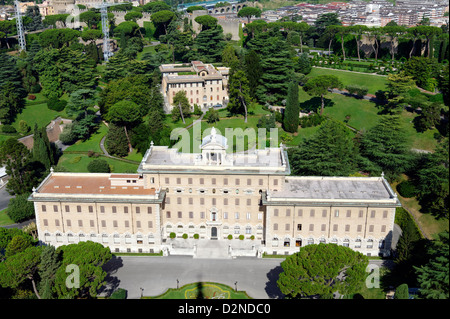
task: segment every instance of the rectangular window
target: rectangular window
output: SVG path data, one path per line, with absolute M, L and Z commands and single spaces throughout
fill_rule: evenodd
M 338 226 L 339 225 L 335 224 L 333 226 L 333 231 L 338 231 Z
M 290 224 L 285 224 L 285 231 L 289 231 L 290 229 Z
M 300 209 L 298 211 L 298 217 L 302 217 L 303 215 L 303 211 L 304 210 Z
M 129 226 L 129 221 L 125 221 L 124 224 L 127 229 Z
M 93 206 L 88 206 L 88 211 L 89 213 L 93 213 Z
M 55 226 L 59 227 L 60 225 L 60 221 L 59 220 L 55 220 Z
M 323 210 L 322 213 L 322 217 L 327 217 L 327 210 Z
M 277 217 L 279 212 L 278 209 L 274 209 L 274 216 L 276 216 Z
M 166 218 L 171 218 L 171 216 L 170 211 L 167 211 L 166 214 Z
M 165 180 L 165 184 L 168 185 L 169 185 L 169 178 L 166 177 Z
M 182 204 L 182 198 L 181 197 L 177 197 L 177 204 Z
M 297 230 L 300 231 L 302 230 L 302 224 L 297 224 Z
M 58 206 L 57 205 L 53 205 L 53 208 L 54 212 L 58 212 Z
M 309 227 L 309 231 L 314 231 L 314 224 L 310 224 Z
M 372 210 L 371 213 L 370 218 L 375 218 L 375 210 Z
M 125 206 L 124 209 L 124 213 L 127 214 L 128 214 L 128 206 Z
M 246 215 L 247 220 L 250 220 L 251 219 L 251 215 L 252 214 L 248 213 Z
M 223 205 L 226 206 L 228 205 L 228 200 L 229 199 L 225 198 L 223 200 Z
M 315 215 L 315 210 L 313 209 L 311 210 L 310 211 L 310 217 L 314 217 Z
M 147 207 L 147 212 L 148 214 L 152 214 L 152 207 L 148 206 L 150 207 Z
M 228 212 L 224 212 L 223 214 L 223 218 L 226 219 L 228 219 Z
M 101 213 L 105 213 L 105 207 L 104 206 L 100 206 L 100 211 Z
M 247 179 L 247 186 L 251 186 L 251 179 Z
M 140 221 L 136 221 L 136 226 L 137 228 L 141 228 L 141 222 Z
M 381 231 L 382 233 L 386 232 L 386 225 L 382 225 L 381 227 Z
M 388 211 L 384 210 L 386 211 L 383 211 L 383 218 L 387 218 L 388 216 Z
M 239 212 L 236 212 L 235 215 L 235 219 L 239 219 Z
M 177 178 L 176 181 L 177 185 L 180 185 L 181 183 L 181 178 Z
M 223 180 L 224 185 L 228 185 L 228 178 L 224 178 L 224 182 Z
M 235 205 L 238 206 L 239 206 L 240 202 L 239 198 L 236 198 L 235 201 Z
M 104 229 L 106 226 L 106 221 L 104 220 L 101 221 L 101 225 Z
M 82 220 L 78 220 L 78 226 L 81 227 L 83 226 L 83 221 Z
M 148 221 L 148 228 L 153 228 L 153 222 L 152 221 Z
M 363 210 L 359 210 L 359 216 L 357 217 L 362 218 L 364 214 L 364 211 Z
M 362 230 L 362 225 L 357 225 L 357 232 L 361 232 Z
M 274 186 L 278 186 L 278 180 L 276 179 L 274 179 L 273 184 Z
M 276 231 L 278 230 L 278 225 L 279 224 L 275 223 L 273 225 L 273 230 Z
M 65 212 L 68 212 L 66 213 L 70 212 L 70 206 L 69 205 L 65 205 Z
M 351 210 L 347 210 L 346 215 L 347 218 L 350 218 L 351 216 Z
M 204 183 L 204 178 L 200 178 L 200 185 L 203 185 Z
M 339 217 L 339 210 L 335 210 L 335 217 Z
M 182 218 L 182 212 L 180 211 L 178 211 L 178 218 Z
M 321 227 L 321 231 L 326 231 L 326 224 L 322 224 Z
M 203 219 L 205 218 L 205 212 L 200 212 L 200 216 L 202 220 Z
M 286 212 L 286 217 L 290 217 L 290 211 L 291 213 L 290 209 L 287 209 Z
M 189 218 L 192 219 L 193 219 L 193 213 L 191 210 L 189 213 Z
M 262 220 L 263 218 L 263 214 L 262 213 L 258 213 L 257 217 L 259 219 L 257 220 Z
M 346 225 L 345 226 L 345 232 L 349 232 L 350 230 L 350 225 L 348 224 Z
M 48 222 L 47 219 L 43 219 L 43 222 L 44 226 L 48 226 Z
M 116 206 L 112 206 L 112 213 L 117 213 L 117 207 Z
M 71 224 L 71 220 L 67 219 L 69 220 L 66 221 L 68 227 L 69 226 L 70 228 Z
M 117 228 L 118 226 L 118 224 L 116 220 L 114 220 L 113 223 L 113 227 Z
M 136 214 L 140 214 L 140 207 L 138 207 L 140 206 L 136 207 Z
M 41 208 L 42 212 L 46 212 L 46 205 L 42 205 Z
M 374 225 L 369 225 L 369 232 L 373 232 L 374 230 Z
M 247 201 L 247 206 L 251 206 L 251 199 L 247 199 L 247 200 L 246 203 Z
M 80 205 L 77 205 L 77 212 L 80 213 L 81 213 L 82 210 Z

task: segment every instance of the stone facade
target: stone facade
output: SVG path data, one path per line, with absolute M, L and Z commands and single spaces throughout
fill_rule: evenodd
M 347 246 L 368 255 L 389 255 L 396 207 L 400 205 L 397 197 L 383 177 L 291 177 L 287 154 L 283 147 L 237 153 L 229 153 L 227 139 L 212 129 L 211 134 L 202 139 L 201 152 L 189 154 L 165 147 L 152 145 L 145 155 L 136 174 L 51 173 L 32 194 L 29 199 L 34 202 L 39 238 L 42 242 L 57 246 L 85 240 L 90 240 L 101 243 L 118 252 L 162 252 L 169 254 L 181 251 L 196 256 L 198 243 L 216 239 L 223 246 L 228 246 L 228 256 L 259 256 L 263 253 L 274 254 L 292 254 L 308 244 L 331 243 Z M 178 240 L 182 247 L 174 247 Z

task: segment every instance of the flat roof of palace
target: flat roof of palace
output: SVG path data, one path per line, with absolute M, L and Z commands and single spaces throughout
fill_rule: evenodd
M 327 199 L 372 200 L 391 199 L 395 195 L 382 177 L 300 177 L 296 177 L 287 177 L 280 191 L 270 193 L 271 198 L 275 200 L 279 198 L 294 199 Z
M 156 190 L 154 189 L 146 189 L 142 186 L 136 186 L 135 184 L 131 183 L 125 186 L 120 185 L 112 186 L 111 183 L 111 179 L 117 178 L 140 179 L 140 174 L 98 174 L 94 173 L 84 174 L 79 174 L 75 173 L 58 175 L 58 173 L 54 173 L 41 185 L 37 191 L 38 193 L 49 194 L 79 194 L 96 195 L 100 194 L 113 195 L 154 195 Z

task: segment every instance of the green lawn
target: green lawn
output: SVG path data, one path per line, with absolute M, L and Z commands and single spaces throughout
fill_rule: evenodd
M 174 289 L 170 288 L 163 294 L 158 296 L 152 297 L 145 297 L 142 299 L 252 299 L 243 291 L 235 291 L 230 287 L 226 285 L 217 283 L 207 282 L 198 282 L 185 285 L 178 289 Z
M 344 85 L 344 87 L 349 84 L 356 84 L 366 86 L 369 94 L 375 94 L 376 91 L 381 90 L 385 90 L 386 81 L 387 77 L 378 75 L 366 74 L 344 71 L 340 70 L 328 69 L 317 68 L 313 67 L 311 73 L 308 74 L 308 77 L 312 77 L 320 75 L 335 75 L 341 80 Z
M 78 141 L 74 144 L 67 148 L 66 151 L 86 151 L 84 152 L 92 151 L 103 154 L 100 148 L 100 142 L 103 137 L 107 134 L 108 130 L 107 126 L 103 123 L 102 122 L 98 130 L 93 134 L 91 136 L 88 140 L 84 141 Z
M 63 154 L 58 163 L 58 167 L 64 167 L 67 171 L 72 172 L 88 172 L 87 165 L 95 158 L 91 158 L 84 154 Z M 98 157 L 107 161 L 111 168 L 111 173 L 136 173 L 139 164 L 134 164 L 102 156 Z
M 7 212 L 7 209 L 4 209 L 0 211 L 0 226 L 9 225 L 13 224 L 14 223 L 8 216 L 6 212 Z

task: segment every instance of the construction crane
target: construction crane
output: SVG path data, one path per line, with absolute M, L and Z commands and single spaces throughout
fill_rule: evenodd
M 99 5 L 101 6 L 95 6 L 95 8 L 100 8 L 101 18 L 102 27 L 103 39 L 103 50 L 104 62 L 108 62 L 109 59 L 113 54 L 110 47 L 110 43 L 109 30 L 107 9 L 108 7 L 123 4 L 121 3 L 109 3 L 105 1 L 104 1 Z
M 26 43 L 25 36 L 20 9 L 19 2 L 18 0 L 15 0 L 14 5 L 15 3 L 16 23 L 18 38 L 18 40 L 20 48 L 20 51 L 26 51 Z

